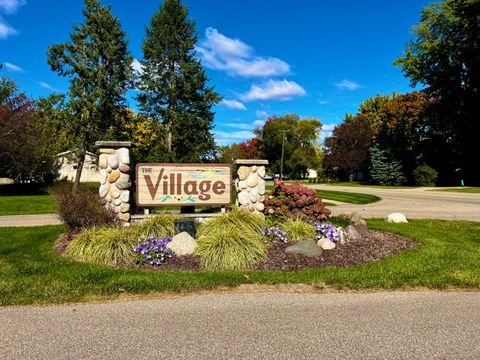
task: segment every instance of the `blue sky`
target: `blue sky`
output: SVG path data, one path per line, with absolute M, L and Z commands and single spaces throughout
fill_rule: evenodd
M 225 98 L 215 109 L 215 138 L 219 145 L 250 139 L 254 127 L 262 124 L 267 116 L 290 113 L 319 118 L 323 125 L 323 136 L 328 135 L 333 126 L 341 122 L 346 112 L 355 112 L 362 101 L 378 93 L 405 92 L 410 91 L 409 82 L 392 63 L 401 53 L 411 36 L 411 26 L 418 23 L 421 10 L 431 1 L 424 0 L 379 1 L 253 0 L 186 0 L 190 15 L 196 22 L 199 39 L 197 51 L 216 90 Z M 46 61 L 46 50 L 49 45 L 68 40 L 72 25 L 82 21 L 82 0 L 0 0 L 0 62 L 4 64 L 4 72 L 16 81 L 22 90 L 31 97 L 45 96 L 55 91 L 67 91 L 67 81 L 51 71 Z M 154 12 L 158 10 L 162 1 L 142 0 L 102 0 L 103 5 L 112 5 L 113 14 L 119 17 L 130 42 L 130 49 L 136 59 L 142 59 L 141 47 L 145 26 Z M 129 106 L 136 108 L 132 100 Z

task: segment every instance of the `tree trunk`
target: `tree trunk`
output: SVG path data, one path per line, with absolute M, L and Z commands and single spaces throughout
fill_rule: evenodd
M 86 155 L 86 141 L 83 141 L 80 148 L 78 155 L 78 161 L 75 178 L 72 190 L 72 193 L 74 193 L 78 190 L 82 173 Z

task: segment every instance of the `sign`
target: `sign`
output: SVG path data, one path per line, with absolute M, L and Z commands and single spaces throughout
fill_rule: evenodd
M 228 205 L 231 201 L 232 173 L 231 166 L 227 164 L 165 164 L 145 163 L 136 165 L 136 200 L 138 206 L 170 206 L 174 205 L 183 206 L 212 205 Z

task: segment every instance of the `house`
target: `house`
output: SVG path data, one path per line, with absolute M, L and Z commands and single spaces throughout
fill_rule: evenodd
M 77 167 L 77 163 L 75 159 L 74 153 L 71 151 L 66 151 L 56 155 L 54 166 L 56 175 L 56 180 L 63 180 L 74 181 L 76 175 Z M 87 152 L 85 159 L 81 176 L 80 182 L 98 182 L 100 177 L 99 174 L 98 157 L 95 153 Z

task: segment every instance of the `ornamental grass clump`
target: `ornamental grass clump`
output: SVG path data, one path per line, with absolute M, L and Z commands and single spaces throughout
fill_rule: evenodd
M 294 242 L 305 240 L 314 240 L 316 235 L 316 230 L 315 226 L 298 218 L 293 220 L 289 219 L 280 225 L 283 231 L 284 231 L 289 241 Z
M 322 220 L 326 219 L 330 216 L 330 212 L 324 205 L 321 199 L 317 198 L 315 191 L 298 183 L 287 185 L 281 184 L 273 189 L 271 195 L 264 201 L 265 209 L 265 214 L 280 219 L 295 219 L 299 218 L 308 221 Z
M 134 256 L 134 246 L 137 240 L 134 233 L 129 229 L 122 227 L 115 227 L 94 227 L 86 229 L 72 240 L 68 246 L 65 253 L 66 256 L 78 261 L 95 263 L 110 266 L 122 266 L 133 262 Z
M 136 233 L 137 237 L 142 240 L 146 240 L 150 236 L 157 238 L 161 238 L 172 237 L 175 235 L 175 224 L 176 216 L 171 214 L 166 213 L 162 213 L 150 217 L 146 220 L 135 224 L 132 226 L 132 230 Z
M 334 225 L 328 223 L 316 222 L 315 223 L 315 227 L 317 234 L 316 239 L 319 240 L 322 238 L 326 238 L 331 241 L 334 242 L 338 242 L 340 239 L 340 235 L 337 229 Z
M 249 268 L 258 262 L 265 259 L 267 255 L 267 251 L 266 246 L 263 242 L 263 231 L 265 224 L 263 219 L 245 210 L 237 210 L 237 209 L 223 215 L 210 220 L 200 226 L 197 233 L 197 245 L 195 253 L 200 256 L 202 267 L 207 270 L 243 270 Z
M 136 254 L 136 264 L 147 264 L 157 266 L 162 264 L 169 259 L 171 259 L 175 254 L 173 251 L 167 248 L 167 244 L 171 241 L 170 237 L 161 238 L 157 238 L 152 236 L 148 236 L 146 240 L 141 242 L 137 246 L 133 247 Z

